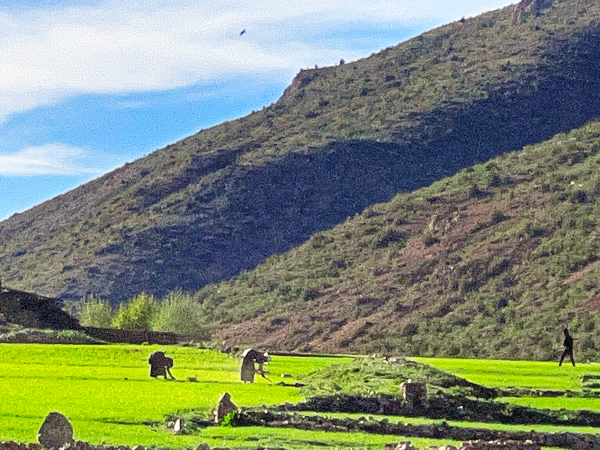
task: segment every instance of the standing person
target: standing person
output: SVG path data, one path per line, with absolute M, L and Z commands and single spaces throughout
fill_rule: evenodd
M 567 328 L 566 327 L 563 331 L 565 338 L 563 344 L 565 348 L 565 349 L 562 354 L 560 359 L 559 366 L 561 366 L 565 357 L 565 356 L 569 355 L 571 361 L 573 366 L 575 366 L 575 363 L 573 353 L 573 339 L 569 332 Z

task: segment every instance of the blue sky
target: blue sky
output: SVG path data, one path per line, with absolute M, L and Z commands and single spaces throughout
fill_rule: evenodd
M 396 44 L 436 26 L 513 3 L 505 0 L 291 0 L 145 0 L 3 0 L 0 4 L 0 220 L 27 209 L 201 129 L 248 114 L 276 101 L 301 68 L 336 64 L 342 58 L 349 62 Z

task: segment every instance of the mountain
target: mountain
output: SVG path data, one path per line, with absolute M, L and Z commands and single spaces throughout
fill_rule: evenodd
M 177 288 L 193 291 L 255 268 L 273 254 L 281 254 L 307 241 L 313 234 L 327 230 L 373 204 L 390 200 L 396 193 L 412 191 L 482 161 L 584 125 L 600 112 L 600 33 L 600 6 L 591 1 L 527 0 L 518 5 L 452 23 L 362 60 L 333 67 L 301 71 L 277 102 L 246 117 L 202 131 L 65 194 L 0 223 L 0 270 L 4 281 L 12 287 L 72 300 L 91 294 L 119 302 L 142 291 L 161 296 Z
M 207 324 L 213 324 L 217 340 L 231 345 L 249 343 L 273 350 L 288 350 L 517 359 L 556 359 L 562 350 L 562 329 L 568 326 L 576 341 L 576 360 L 596 360 L 600 337 L 600 219 L 600 121 L 583 127 L 468 168 L 411 193 L 399 194 L 389 202 L 375 205 L 328 231 L 316 233 L 304 244 L 284 254 L 271 256 L 264 264 L 229 281 L 206 287 L 196 295 L 203 305 Z

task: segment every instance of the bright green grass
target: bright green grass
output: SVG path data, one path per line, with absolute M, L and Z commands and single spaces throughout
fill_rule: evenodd
M 103 442 L 115 445 L 149 445 L 179 447 L 195 447 L 201 440 L 213 446 L 234 447 L 280 446 L 288 449 L 325 448 L 318 443 L 326 443 L 328 448 L 380 448 L 386 443 L 409 440 L 420 448 L 451 443 L 444 440 L 408 438 L 357 433 L 340 433 L 272 428 L 248 427 L 235 428 L 211 427 L 202 431 L 200 436 L 174 436 L 161 425 L 164 415 L 185 408 L 213 408 L 219 396 L 226 391 L 231 393 L 233 401 L 239 405 L 256 405 L 298 401 L 302 399 L 295 388 L 276 386 L 259 377 L 253 385 L 243 385 L 239 380 L 240 361 L 217 352 L 180 347 L 163 347 L 175 360 L 174 375 L 181 380 L 194 376 L 199 382 L 153 380 L 148 377 L 148 356 L 158 346 L 0 344 L 0 440 L 10 439 L 22 442 L 34 442 L 41 423 L 49 411 L 58 411 L 70 418 L 75 430 L 75 438 L 97 444 Z M 558 369 L 557 364 L 517 361 L 453 360 L 420 358 L 420 360 L 473 381 L 496 386 L 512 385 L 554 389 L 577 388 L 580 374 L 593 372 L 600 368 L 596 365 L 583 365 L 574 369 L 568 365 Z M 281 373 L 291 373 L 295 378 L 284 380 L 293 383 L 297 377 L 332 364 L 347 362 L 350 358 L 275 357 L 267 367 L 274 382 L 282 380 Z M 525 398 L 510 401 L 544 407 L 567 407 L 600 410 L 600 399 L 559 399 Z M 489 428 L 555 431 L 555 427 L 530 425 L 519 426 L 471 423 L 467 425 Z M 402 418 L 413 423 L 431 423 L 436 421 Z M 587 427 L 569 427 L 571 431 L 590 432 Z M 155 422 L 156 426 L 149 426 L 143 422 Z M 455 422 L 459 427 L 467 423 Z
M 569 363 L 559 367 L 557 362 L 518 361 L 502 360 L 457 359 L 443 358 L 414 358 L 415 360 L 455 374 L 470 381 L 487 386 L 504 388 L 509 386 L 556 390 L 581 390 L 580 376 L 585 373 L 600 373 L 600 363 L 577 364 L 575 368 Z
M 175 436 L 142 424 L 146 421 L 162 421 L 164 414 L 187 408 L 213 408 L 221 394 L 226 391 L 230 393 L 234 402 L 239 405 L 256 405 L 298 401 L 302 399 L 295 388 L 276 386 L 259 377 L 253 385 L 243 385 L 239 380 L 239 361 L 217 352 L 180 347 L 161 347 L 175 360 L 174 375 L 182 381 L 193 375 L 199 382 L 178 382 L 151 379 L 148 374 L 148 355 L 159 347 L 118 345 L 70 345 L 0 344 L 0 426 L 0 440 L 11 439 L 24 442 L 35 441 L 38 428 L 49 411 L 58 411 L 66 415 L 74 424 L 75 438 L 95 443 L 159 445 L 191 445 L 199 440 L 197 436 Z M 267 367 L 272 373 L 268 376 L 276 382 L 281 380 L 280 375 L 285 372 L 298 376 L 331 364 L 350 360 L 337 358 L 307 358 L 275 357 Z

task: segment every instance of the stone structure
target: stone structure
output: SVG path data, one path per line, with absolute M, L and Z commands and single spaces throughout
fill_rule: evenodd
M 402 390 L 404 400 L 408 405 L 413 406 L 420 406 L 424 405 L 427 400 L 426 384 L 422 383 L 410 382 L 410 380 L 407 382 L 403 382 L 400 386 Z
M 73 427 L 65 416 L 57 412 L 50 412 L 45 419 L 38 432 L 38 441 L 43 447 L 50 448 L 59 448 L 73 443 Z
M 237 406 L 231 401 L 231 397 L 229 393 L 224 393 L 219 400 L 217 407 L 214 412 L 214 423 L 219 424 L 227 414 L 237 411 Z
M 462 450 L 538 450 L 542 447 L 553 447 L 577 450 L 593 450 L 600 449 L 600 434 L 563 432 L 559 433 L 554 433 L 530 431 L 509 431 L 481 428 L 459 427 L 450 426 L 446 423 L 417 425 L 391 422 L 387 419 L 377 420 L 372 417 L 363 417 L 356 420 L 349 418 L 336 418 L 320 416 L 309 416 L 301 414 L 291 414 L 268 409 L 254 410 L 242 408 L 235 416 L 233 426 L 244 426 L 282 427 L 309 430 L 346 432 L 350 431 L 411 437 L 446 439 L 463 442 Z

